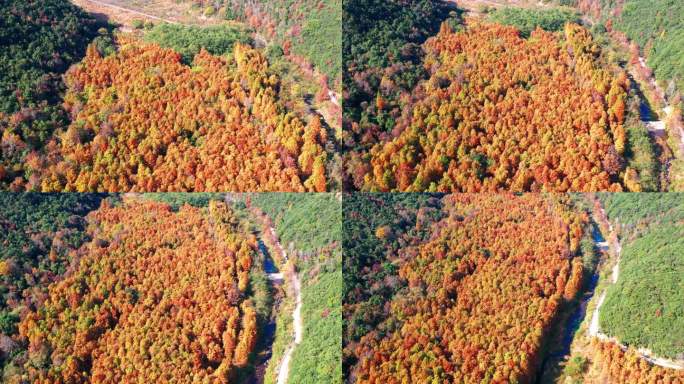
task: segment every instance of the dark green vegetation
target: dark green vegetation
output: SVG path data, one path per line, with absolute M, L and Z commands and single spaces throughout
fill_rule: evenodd
M 306 384 L 327 383 L 342 383 L 341 358 L 342 330 L 342 311 L 340 290 L 342 286 L 342 269 L 327 267 L 313 277 L 311 271 L 306 273 L 302 290 L 302 316 L 304 325 L 302 342 L 295 349 L 292 356 L 290 371 L 289 382 Z
M 441 194 L 405 193 L 361 194 L 346 194 L 343 203 L 343 218 L 344 288 L 345 320 L 343 334 L 343 344 L 345 348 L 344 366 L 354 365 L 353 354 L 345 349 L 378 325 L 386 316 L 385 303 L 406 284 L 398 278 L 398 266 L 392 263 L 394 259 L 411 256 L 399 254 L 399 250 L 413 244 L 417 244 L 429 238 L 431 225 L 443 216 L 441 209 Z
M 187 26 L 163 23 L 157 25 L 145 34 L 145 40 L 156 43 L 163 47 L 172 49 L 181 54 L 183 60 L 186 64 L 190 64 L 197 53 L 203 48 L 213 55 L 222 55 L 231 53 L 235 43 L 251 44 L 250 30 L 238 25 L 222 25 L 205 27 Z
M 262 210 L 272 219 L 275 230 L 283 246 L 287 248 L 288 244 L 293 243 L 294 248 L 300 251 L 309 252 L 321 249 L 334 242 L 339 242 L 341 235 L 341 228 L 340 219 L 342 214 L 340 208 L 340 202 L 337 196 L 331 193 L 321 194 L 277 193 L 261 193 L 252 195 L 251 203 Z
M 674 79 L 678 84 L 678 89 L 684 89 L 684 62 L 681 58 L 684 54 L 684 2 L 677 0 L 626 0 L 621 15 L 614 22 L 614 27 L 626 33 L 629 38 L 637 42 L 647 55 L 649 66 L 653 68 L 658 79 L 663 80 Z
M 53 103 L 58 101 L 58 94 L 62 86 L 60 75 L 73 63 L 78 61 L 85 53 L 86 45 L 98 34 L 95 21 L 77 7 L 63 0 L 28 1 L 24 0 L 3 1 L 0 7 L 0 21 L 2 25 L 0 32 L 0 112 L 13 113 L 25 107 L 38 107 L 43 102 Z
M 637 43 L 647 58 L 647 62 L 654 71 L 657 79 L 664 81 L 675 80 L 678 89 L 684 89 L 684 63 L 681 59 L 684 55 L 684 2 L 677 0 L 627 0 L 619 2 L 612 0 L 600 0 L 603 22 L 611 22 L 614 29 L 624 32 L 629 39 Z M 621 11 L 617 17 L 611 13 L 620 3 L 624 3 L 620 6 Z
M 684 289 L 684 194 L 639 194 L 601 195 L 606 211 L 613 223 L 619 223 L 622 249 L 619 280 L 608 289 L 607 297 L 600 313 L 601 329 L 606 333 L 619 339 L 622 343 L 636 347 L 646 347 L 660 357 L 673 358 L 684 358 L 684 302 L 681 295 Z
M 667 218 L 671 221 L 675 218 L 680 217 L 684 217 L 684 211 L 680 209 L 684 203 L 684 195 L 677 193 L 666 193 L 662 194 L 658 193 L 622 194 L 600 193 L 598 195 L 603 203 L 606 213 L 611 221 L 619 220 L 623 230 L 631 232 L 647 224 L 650 225 L 663 218 Z
M 637 116 L 633 115 L 628 117 L 626 126 L 627 136 L 627 144 L 625 152 L 625 156 L 628 166 L 637 170 L 642 190 L 647 191 L 655 191 L 659 190 L 658 179 L 658 173 L 659 165 L 655 152 L 654 145 L 645 126 L 638 120 Z
M 430 0 L 349 0 L 343 2 L 343 49 L 342 54 L 344 58 L 343 81 L 345 94 L 344 109 L 344 129 L 352 135 L 345 138 L 349 147 L 362 147 L 374 143 L 377 135 L 388 132 L 392 129 L 402 110 L 407 110 L 406 101 L 400 102 L 400 96 L 411 91 L 418 82 L 428 75 L 422 65 L 423 53 L 421 45 L 427 38 L 436 34 L 439 30 L 441 21 L 451 18 L 451 24 L 455 25 L 459 23 L 460 14 L 443 3 Z M 375 107 L 375 101 L 379 93 L 387 101 L 387 107 L 379 111 Z M 352 128 L 352 122 L 357 122 L 360 128 Z
M 0 293 L 0 374 L 4 368 L 11 370 L 12 361 L 23 358 L 26 346 L 22 345 L 14 338 L 17 332 L 16 325 L 27 308 L 34 308 L 43 302 L 49 284 L 58 280 L 70 268 L 74 259 L 73 251 L 85 242 L 89 240 L 85 234 L 86 223 L 84 218 L 89 212 L 98 208 L 105 195 L 91 194 L 24 194 L 0 193 Z
M 272 219 L 274 228 L 289 257 L 296 257 L 296 267 L 302 286 L 302 302 L 303 340 L 294 350 L 291 360 L 289 382 L 306 384 L 342 382 L 341 359 L 341 338 L 342 320 L 341 297 L 342 282 L 341 253 L 339 245 L 341 237 L 341 202 L 337 194 L 265 193 L 251 195 L 251 204 L 261 209 Z M 277 334 L 275 343 L 290 342 L 292 334 Z M 279 326 L 291 322 L 290 313 L 283 313 L 282 317 L 278 322 Z
M 0 129 L 3 133 L 0 155 L 0 187 L 6 189 L 15 177 L 25 177 L 22 164 L 29 150 L 41 148 L 56 128 L 66 125 L 67 117 L 61 106 L 61 96 L 64 86 L 61 76 L 70 66 L 82 58 L 90 41 L 98 35 L 98 25 L 94 19 L 66 0 L 8 0 L 0 2 L 0 90 Z
M 226 18 L 247 21 L 265 35 L 271 38 L 288 52 L 303 57 L 317 69 L 328 76 L 330 82 L 339 81 L 339 76 L 342 64 L 340 41 L 342 40 L 341 15 L 341 0 L 258 0 L 254 1 L 232 0 L 223 2 L 228 4 L 226 11 Z
M 203 207 L 208 205 L 210 200 L 223 200 L 225 194 L 219 193 L 181 193 L 172 192 L 168 193 L 145 193 L 143 196 L 148 199 L 163 202 L 172 207 L 172 209 L 177 210 L 182 206 L 186 204 L 198 207 Z
M 567 8 L 535 9 L 508 7 L 494 10 L 489 16 L 491 21 L 502 24 L 515 26 L 520 31 L 522 36 L 529 37 L 531 32 L 538 27 L 548 31 L 556 31 L 561 30 L 567 22 L 579 22 L 579 14 L 574 10 Z

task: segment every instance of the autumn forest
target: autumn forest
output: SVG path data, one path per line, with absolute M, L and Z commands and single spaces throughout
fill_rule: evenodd
M 3 383 L 116 383 L 137 381 L 234 383 L 275 382 L 280 375 L 291 382 L 341 381 L 340 347 L 330 336 L 341 333 L 340 271 L 339 232 L 323 231 L 323 226 L 335 225 L 340 203 L 334 195 L 297 194 L 287 199 L 285 195 L 165 194 L 94 195 L 90 194 L 6 194 L 1 195 L 3 209 L 0 215 L 3 228 L 0 268 L 0 327 L 0 359 Z M 289 229 L 280 220 L 294 220 L 306 207 L 328 205 L 329 216 L 312 221 L 296 221 L 296 229 L 319 234 L 314 241 L 290 241 Z M 306 363 L 307 354 L 325 356 L 315 368 Z M 292 344 L 291 334 L 301 332 L 298 327 L 304 327 L 303 340 Z M 293 323 L 292 312 L 302 318 Z
M 136 384 L 684 384 L 684 32 L 684 1 L 673 0 L 0 0 L 0 382 L 10 384 Z
M 343 248 L 345 269 L 343 347 L 343 365 L 347 383 L 684 383 L 682 336 L 675 325 L 682 321 L 681 234 L 681 194 L 386 194 L 355 194 L 343 201 Z

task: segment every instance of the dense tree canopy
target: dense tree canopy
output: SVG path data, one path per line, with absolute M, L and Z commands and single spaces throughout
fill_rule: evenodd
M 40 106 L 43 101 L 54 103 L 58 98 L 58 94 L 61 89 L 60 74 L 66 71 L 71 64 L 78 61 L 85 53 L 86 47 L 96 34 L 97 26 L 94 19 L 68 1 L 60 0 L 5 0 L 0 7 L 0 17 L 3 27 L 0 33 L 0 112 L 13 113 L 23 108 L 35 108 Z
M 439 34 L 424 45 L 428 55 L 423 64 L 431 70 L 432 76 L 413 91 L 412 112 L 397 119 L 392 137 L 373 146 L 365 161 L 349 163 L 357 187 L 368 190 L 389 191 L 485 191 L 502 190 L 525 191 L 574 191 L 621 190 L 623 185 L 632 190 L 641 189 L 636 171 L 623 165 L 627 139 L 624 126 L 628 79 L 624 72 L 613 73 L 602 66 L 599 48 L 588 31 L 576 24 L 567 24 L 562 33 L 556 34 L 538 29 L 527 39 L 522 39 L 516 29 L 493 24 L 473 23 L 464 31 L 455 31 L 445 24 Z M 374 107 L 378 111 L 386 109 L 385 88 L 379 87 Z
M 622 343 L 637 348 L 647 348 L 660 357 L 684 360 L 684 303 L 680 294 L 684 291 L 684 259 L 681 255 L 684 251 L 684 195 L 677 193 L 670 194 L 602 195 L 609 217 L 619 228 L 622 245 L 619 280 L 608 289 L 606 299 L 600 313 L 600 324 L 602 332 L 615 337 Z
M 624 351 L 618 346 L 613 343 L 594 340 L 592 346 L 595 350 L 595 355 L 596 361 L 601 369 L 602 378 L 610 383 L 621 384 L 645 384 L 657 382 L 676 384 L 684 384 L 684 372 L 653 365 L 649 363 L 642 358 L 632 349 Z
M 31 308 L 36 308 L 45 300 L 48 285 L 59 280 L 75 261 L 74 256 L 75 250 L 91 238 L 85 231 L 87 223 L 84 218 L 89 212 L 98 208 L 104 195 L 32 194 L 20 194 L 2 193 L 0 197 L 0 294 L 0 374 L 6 366 L 15 366 L 19 364 L 26 349 L 24 344 L 20 342 L 16 325 L 27 313 Z
M 185 0 L 191 1 L 204 9 L 206 14 L 219 14 L 230 20 L 238 20 L 246 22 L 270 40 L 282 48 L 282 52 L 290 59 L 309 71 L 316 69 L 325 75 L 327 85 L 331 86 L 340 81 L 341 63 L 341 43 L 342 37 L 341 16 L 342 0 Z
M 684 89 L 684 62 L 680 59 L 684 53 L 684 3 L 677 0 L 577 0 L 577 4 L 581 10 L 590 14 L 610 28 L 623 33 L 631 40 L 637 43 L 646 58 L 649 65 L 655 72 L 656 77 L 666 83 L 672 80 L 679 90 Z
M 195 58 L 192 66 L 183 65 L 179 53 L 120 36 L 118 54 L 102 57 L 92 45 L 85 59 L 67 74 L 68 91 L 64 103 L 72 118 L 72 123 L 49 142 L 44 154 L 32 152 L 26 165 L 34 175 L 25 186 L 20 179 L 18 187 L 48 191 L 175 191 L 258 190 L 323 191 L 327 189 L 326 170 L 327 155 L 323 148 L 328 136 L 316 116 L 306 123 L 283 107 L 279 100 L 278 78 L 268 73 L 266 60 L 259 52 L 245 45 L 236 44 L 231 57 L 216 57 L 203 50 Z
M 94 19 L 66 0 L 5 0 L 0 3 L 0 85 L 0 188 L 6 189 L 16 177 L 24 178 L 30 176 L 25 174 L 24 164 L 27 153 L 34 149 L 40 149 L 51 136 L 54 130 L 64 126 L 68 123 L 68 117 L 60 105 L 64 86 L 61 76 L 72 64 L 79 61 L 85 54 L 87 45 L 97 34 L 98 26 Z
M 346 145 L 351 148 L 365 148 L 372 144 L 381 133 L 391 131 L 396 118 L 385 112 L 375 110 L 372 106 L 380 86 L 392 93 L 384 95 L 387 111 L 391 111 L 398 106 L 402 95 L 411 91 L 418 81 L 426 77 L 428 72 L 422 67 L 423 52 L 420 45 L 429 37 L 437 33 L 440 22 L 448 17 L 448 9 L 444 3 L 427 0 L 389 0 L 349 0 L 343 2 L 343 46 L 344 122 Z
M 495 10 L 489 14 L 489 19 L 494 22 L 502 24 L 515 26 L 520 31 L 522 36 L 528 37 L 537 27 L 548 31 L 561 31 L 567 22 L 579 22 L 579 16 L 576 11 L 570 8 L 559 8 L 541 9 L 529 8 L 503 7 Z
M 78 250 L 77 260 L 63 280 L 51 286 L 45 302 L 26 317 L 19 326 L 21 334 L 29 342 L 29 354 L 24 370 L 31 383 L 61 382 L 65 383 L 177 382 L 198 383 L 211 382 L 229 383 L 248 365 L 257 339 L 257 320 L 255 306 L 248 296 L 253 253 L 256 247 L 255 237 L 242 233 L 233 212 L 223 203 L 212 201 L 205 210 L 185 205 L 176 214 L 168 205 L 148 201 L 126 200 L 123 206 L 105 205 L 90 215 L 88 234 L 94 239 Z M 10 376 L 9 383 L 17 382 L 18 377 Z
M 354 351 L 355 343 L 379 324 L 388 314 L 388 308 L 385 304 L 395 293 L 400 292 L 406 283 L 397 278 L 398 269 L 394 262 L 409 245 L 415 245 L 428 240 L 431 233 L 432 223 L 444 216 L 441 207 L 441 195 L 396 193 L 380 194 L 369 194 L 356 193 L 345 195 L 343 202 L 343 233 L 344 275 L 345 284 L 343 293 L 345 321 L 343 331 L 344 369 L 347 370 L 358 361 Z
M 359 362 L 348 372 L 353 382 L 364 383 L 437 382 L 525 382 L 531 380 L 538 367 L 545 339 L 563 302 L 574 299 L 581 287 L 583 266 L 578 255 L 580 241 L 587 216 L 571 212 L 567 197 L 528 194 L 523 196 L 473 194 L 447 196 L 443 202 L 447 217 L 433 225 L 430 240 L 402 250 L 392 262 L 398 270 L 398 278 L 406 282 L 407 287 L 385 304 L 390 314 L 374 330 L 363 336 L 353 349 Z
M 162 23 L 153 27 L 150 31 L 145 33 L 144 40 L 156 43 L 165 48 L 170 48 L 181 54 L 184 63 L 191 64 L 195 56 L 203 49 L 213 55 L 219 56 L 232 54 L 235 43 L 250 44 L 251 40 L 248 29 L 241 25 L 222 25 L 202 27 L 191 26 L 191 27 L 174 24 Z

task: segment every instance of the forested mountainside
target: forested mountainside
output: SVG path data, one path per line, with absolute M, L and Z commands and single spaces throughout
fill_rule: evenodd
M 325 166 L 327 157 L 322 146 L 326 140 L 325 133 L 316 117 L 308 124 L 286 111 L 278 102 L 278 78 L 269 74 L 266 60 L 260 53 L 245 45 L 236 45 L 229 57 L 219 57 L 202 50 L 195 58 L 192 67 L 182 64 L 180 55 L 172 50 L 120 39 L 120 50 L 115 56 L 103 57 L 92 49 L 86 59 L 66 77 L 70 88 L 64 100 L 74 119 L 68 129 L 51 142 L 44 158 L 37 158 L 31 170 L 40 176 L 40 190 L 122 190 L 163 191 L 269 190 L 322 191 L 326 189 Z
M 68 123 L 68 116 L 61 105 L 60 93 L 66 88 L 61 77 L 70 65 L 79 61 L 85 54 L 87 45 L 98 35 L 98 24 L 93 18 L 77 7 L 64 0 L 6 0 L 0 6 L 0 96 L 0 128 L 2 132 L 0 151 L 0 184 L 5 190 L 14 177 L 24 177 L 23 164 L 28 153 L 34 150 L 40 150 L 55 130 L 65 127 Z
M 368 333 L 384 319 L 387 311 L 386 301 L 407 284 L 396 278 L 398 268 L 390 262 L 402 248 L 428 239 L 431 232 L 431 224 L 444 216 L 441 207 L 441 195 L 419 194 L 370 194 L 354 193 L 344 195 L 342 224 L 343 230 L 344 279 L 344 306 L 343 351 L 344 355 L 343 366 L 346 374 L 358 360 L 353 348 L 362 336 Z
M 249 196 L 249 203 L 267 215 L 265 233 L 270 233 L 270 228 L 274 228 L 276 238 L 282 245 L 302 284 L 301 291 L 302 341 L 294 347 L 290 364 L 288 382 L 312 384 L 324 382 L 334 384 L 343 382 L 341 364 L 342 298 L 341 207 L 340 196 L 335 194 L 264 193 Z M 274 346 L 274 359 L 279 360 L 285 352 L 286 344 L 292 340 L 291 327 L 284 326 L 277 328 Z M 269 367 L 264 383 L 275 383 L 275 363 Z M 280 325 L 293 321 L 286 314 L 278 319 Z
M 106 29 L 91 31 L 94 21 L 66 1 L 51 1 L 53 14 L 45 16 L 40 3 L 3 4 L 3 10 L 16 29 L 15 33 L 31 32 L 31 19 L 64 24 L 65 33 L 58 28 L 49 33 L 61 33 L 54 46 L 37 33 L 15 43 L 12 50 L 37 50 L 32 59 L 50 55 L 50 63 L 36 62 L 35 67 L 56 72 L 46 76 L 60 86 L 45 88 L 43 98 L 54 104 L 38 106 L 19 91 L 5 92 L 15 98 L 2 96 L 10 109 L 0 116 L 3 131 L 0 182 L 4 189 L 52 191 L 262 191 L 323 191 L 334 188 L 332 157 L 327 125 L 309 108 L 294 107 L 292 90 L 283 90 L 278 70 L 271 67 L 265 51 L 255 48 L 251 28 L 235 23 L 198 27 L 163 23 L 132 33 L 118 33 L 114 36 Z M 41 77 L 25 70 L 26 63 L 19 56 L 3 59 L 13 66 L 14 76 Z M 52 121 L 47 125 L 35 108 L 49 108 Z M 21 100 L 26 103 L 23 109 L 13 106 Z M 65 71 L 73 64 L 63 77 L 56 70 Z M 4 83 L 9 84 L 14 77 L 8 76 Z
M 515 30 L 498 27 L 476 26 L 465 32 L 444 31 L 426 45 L 433 55 L 425 61 L 427 66 L 433 63 L 437 71 L 419 91 L 425 94 L 414 104 L 412 115 L 398 121 L 398 137 L 371 150 L 371 169 L 365 180 L 366 188 L 376 190 L 438 190 L 442 191 L 525 190 L 620 190 L 620 173 L 625 174 L 623 157 L 626 143 L 624 124 L 627 81 L 625 74 L 614 76 L 596 62 L 598 50 L 587 31 L 578 26 L 567 25 L 562 41 L 547 32 L 536 33 L 528 40 L 521 40 Z M 571 53 L 561 47 L 572 46 Z
M 345 54 L 350 55 L 344 71 L 346 104 L 344 121 L 347 147 L 345 184 L 347 188 L 374 191 L 542 191 L 651 190 L 657 188 L 656 159 L 645 129 L 638 124 L 638 113 L 627 74 L 605 53 L 589 31 L 574 23 L 580 16 L 569 8 L 543 10 L 508 8 L 493 11 L 485 17 L 463 19 L 460 11 L 447 8 L 438 2 L 412 1 L 405 7 L 391 1 L 378 6 L 378 13 L 364 12 L 361 4 L 345 6 Z M 391 14 L 405 15 L 406 19 L 400 26 L 374 27 Z
M 677 383 L 684 383 L 684 315 L 684 304 L 681 299 L 681 293 L 684 288 L 684 260 L 681 255 L 684 248 L 683 235 L 684 201 L 679 193 L 665 194 L 612 195 L 604 194 L 600 196 L 608 217 L 618 234 L 621 248 L 617 281 L 607 289 L 605 301 L 600 311 L 599 326 L 602 332 L 616 340 L 610 341 L 598 340 L 594 342 L 597 363 L 606 379 L 616 383 L 645 383 L 657 381 Z M 656 365 L 651 361 L 647 362 L 644 356 L 658 360 Z M 676 369 L 667 364 L 681 367 Z M 616 341 L 628 348 L 621 347 Z
M 675 384 L 679 384 L 684 383 L 684 373 L 680 370 L 675 370 L 656 365 L 651 364 L 643 359 L 642 356 L 633 349 L 624 350 L 619 346 L 614 343 L 606 342 L 595 340 L 592 345 L 596 350 L 596 363 L 604 369 L 603 378 L 617 384 L 643 384 L 650 383 L 654 381 L 669 382 Z
M 624 65 L 630 72 L 635 87 L 642 95 L 642 119 L 650 122 L 651 127 L 660 127 L 662 131 L 660 137 L 654 137 L 661 164 L 661 190 L 680 191 L 684 188 L 684 115 L 681 111 L 684 107 L 681 96 L 684 83 L 684 67 L 680 59 L 684 53 L 684 35 L 681 28 L 684 23 L 684 6 L 680 1 L 604 0 L 579 0 L 574 2 L 585 15 L 584 20 L 592 25 L 592 29 L 607 37 L 611 45 L 619 47 L 617 51 L 622 51 Z
M 341 12 L 342 0 L 219 0 L 215 1 L 199 0 L 184 0 L 190 1 L 203 8 L 205 14 L 211 15 L 215 13 L 222 14 L 225 18 L 245 21 L 269 39 L 276 41 L 282 48 L 282 53 L 289 56 L 309 71 L 316 70 L 325 75 L 324 84 L 339 87 L 342 62 L 341 51 Z
M 93 381 L 115 383 L 133 380 L 201 380 L 206 377 L 222 382 L 241 377 L 241 368 L 247 367 L 257 340 L 257 313 L 252 299 L 248 295 L 254 288 L 250 283 L 252 255 L 256 248 L 255 237 L 241 232 L 231 211 L 224 203 L 213 202 L 205 209 L 185 206 L 175 213 L 166 204 L 125 199 L 124 205 L 106 203 L 88 216 L 87 241 L 74 251 L 64 277 L 50 286 L 33 307 L 25 308 L 19 327 L 18 342 L 28 344 L 28 353 L 15 358 L 13 367 L 5 369 L 4 382 L 18 383 L 27 378 L 32 382 L 42 381 L 84 383 Z M 141 348 L 130 348 L 131 340 L 140 343 Z
M 0 298 L 0 372 L 5 369 L 10 372 L 19 365 L 25 357 L 27 346 L 18 336 L 18 325 L 28 312 L 40 306 L 46 298 L 49 284 L 59 280 L 66 271 L 72 269 L 76 261 L 75 252 L 81 245 L 90 241 L 91 237 L 86 231 L 87 224 L 85 217 L 90 211 L 98 209 L 105 195 L 12 194 L 0 194 L 0 229 Z
M 344 60 L 343 75 L 345 107 L 344 114 L 345 137 L 348 146 L 368 146 L 375 140 L 378 134 L 390 131 L 394 123 L 393 119 L 380 115 L 375 109 L 369 107 L 374 101 L 381 82 L 389 87 L 392 92 L 384 96 L 387 110 L 392 110 L 400 105 L 401 96 L 409 93 L 419 81 L 427 76 L 427 71 L 421 66 L 423 54 L 420 46 L 427 38 L 437 33 L 440 21 L 449 17 L 449 9 L 445 4 L 427 0 L 396 1 L 364 0 L 351 0 L 343 2 L 343 54 Z
M 441 203 L 426 201 L 410 210 L 421 219 L 414 221 L 412 214 L 400 213 L 398 219 L 409 226 L 398 225 L 399 233 L 392 232 L 393 226 L 376 228 L 376 236 L 384 243 L 396 242 L 398 246 L 385 248 L 388 252 L 366 267 L 385 274 L 382 279 L 365 279 L 355 284 L 353 291 L 346 287 L 345 320 L 349 324 L 345 334 L 345 366 L 349 382 L 433 382 L 490 381 L 531 382 L 539 368 L 550 332 L 562 307 L 573 300 L 582 288 L 584 267 L 580 244 L 588 219 L 586 215 L 572 211 L 572 202 L 566 197 L 529 194 L 524 196 L 479 194 L 461 195 L 443 196 Z M 373 212 L 374 197 L 365 202 L 357 201 L 358 208 L 345 215 L 345 224 L 364 220 L 363 211 Z M 373 316 L 356 316 L 356 306 L 373 307 L 373 299 L 366 305 L 365 300 L 377 293 L 385 299 Z M 431 220 L 436 209 L 444 214 L 441 219 Z M 429 226 L 427 236 L 418 234 L 425 224 Z
M 2 78 L 0 84 L 0 112 L 10 114 L 25 108 L 50 114 L 51 110 L 42 111 L 40 107 L 55 107 L 55 92 L 62 88 L 60 75 L 66 71 L 71 64 L 78 62 L 85 53 L 85 49 L 90 40 L 96 36 L 97 25 L 94 19 L 78 8 L 64 1 L 54 0 L 39 1 L 5 1 L 0 11 L 3 27 L 0 33 L 0 41 L 2 45 L 2 55 L 0 59 Z
M 677 0 L 575 0 L 581 10 L 591 15 L 610 29 L 622 32 L 632 41 L 636 43 L 645 57 L 648 64 L 654 71 L 657 79 L 664 82 L 672 91 L 676 88 L 681 92 L 684 87 L 684 64 L 680 59 L 684 53 L 684 3 Z M 673 86 L 667 85 L 671 80 Z

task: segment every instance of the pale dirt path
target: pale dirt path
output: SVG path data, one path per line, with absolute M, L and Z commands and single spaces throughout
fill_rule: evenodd
M 331 90 L 328 91 L 328 95 L 329 97 L 331 102 L 338 107 L 341 107 L 338 100 L 338 96 Z
M 302 340 L 302 326 L 301 309 L 302 305 L 301 294 L 301 287 L 300 282 L 296 274 L 293 274 L 293 288 L 295 292 L 296 302 L 292 315 L 294 328 L 294 338 L 288 347 L 278 368 L 277 379 L 277 384 L 286 384 L 288 380 L 290 361 L 296 345 L 300 344 Z
M 277 369 L 277 384 L 286 384 L 288 380 L 290 361 L 296 345 L 300 344 L 303 338 L 303 330 L 301 312 L 302 307 L 301 288 L 301 283 L 295 271 L 291 272 L 293 273 L 287 275 L 291 280 L 295 298 L 295 307 L 292 313 L 294 333 L 294 337 L 288 346 Z M 289 261 L 287 254 L 276 236 L 274 228 L 270 226 L 269 230 L 272 238 L 275 239 L 275 245 L 283 257 L 285 262 Z
M 660 120 L 656 121 L 650 121 L 642 120 L 646 126 L 648 130 L 652 132 L 666 131 L 665 120 L 661 118 Z M 649 69 L 644 58 L 639 56 L 639 65 L 643 71 Z M 665 106 L 663 110 L 666 114 L 666 116 L 670 114 L 671 108 L 667 104 L 667 100 L 661 100 Z M 658 86 L 653 77 L 649 78 L 649 83 L 653 89 L 658 89 Z
M 620 343 L 618 339 L 607 335 L 600 331 L 599 322 L 599 311 L 605 300 L 607 292 L 607 288 L 603 290 L 593 313 L 588 331 L 590 337 L 595 337 L 602 341 L 615 343 L 623 350 L 627 350 L 629 346 Z M 684 370 L 684 362 L 655 357 L 652 352 L 645 348 L 640 348 L 636 350 L 640 357 L 652 364 L 666 368 L 680 370 Z M 607 237 L 616 239 L 612 245 L 617 257 L 616 262 L 611 271 L 611 285 L 615 284 L 619 278 L 620 270 L 619 265 L 621 258 L 622 247 L 620 242 L 617 238 L 613 236 L 613 227 L 611 223 L 609 226 L 610 233 Z M 601 214 L 605 219 L 605 211 L 602 207 Z
M 173 20 L 163 18 L 135 10 L 108 3 L 103 1 L 95 0 L 78 0 L 81 2 L 89 3 L 98 5 L 104 7 L 114 9 L 120 11 L 134 14 L 140 16 L 148 18 L 173 24 L 183 24 Z M 76 3 L 79 1 L 75 1 Z
M 666 131 L 667 127 L 666 126 L 665 121 L 673 111 L 672 105 L 671 107 L 664 97 L 661 101 L 664 106 L 662 110 L 665 116 L 658 121 L 654 122 L 647 122 L 646 124 L 649 131 Z M 658 94 L 665 94 L 656 81 L 654 76 L 651 76 L 648 81 L 652 88 L 656 90 Z M 680 127 L 678 133 L 680 137 L 680 154 L 684 156 L 684 128 Z M 643 70 L 645 69 L 653 73 L 653 72 L 648 66 L 645 58 L 640 56 L 639 59 L 639 65 Z

